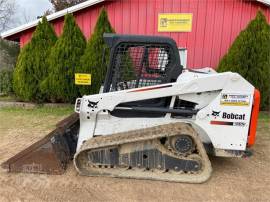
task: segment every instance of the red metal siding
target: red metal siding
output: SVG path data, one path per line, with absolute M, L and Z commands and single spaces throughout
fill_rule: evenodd
M 34 30 L 30 29 L 31 30 L 28 30 L 22 33 L 20 37 L 20 46 L 21 48 L 25 45 L 31 40 L 32 36 L 32 34 Z
M 221 58 L 226 52 L 240 31 L 247 26 L 248 22 L 255 17 L 257 10 L 261 8 L 270 22 L 270 8 L 260 3 L 254 1 L 240 0 L 117 0 L 113 1 L 108 1 L 102 4 L 96 5 L 75 13 L 77 22 L 86 37 L 89 38 L 94 29 L 95 24 L 102 5 L 107 9 L 110 21 L 117 33 L 130 34 L 162 35 L 172 37 L 177 43 L 179 47 L 184 47 L 188 49 L 188 67 L 193 68 L 205 67 L 207 66 L 215 68 Z M 172 13 L 193 13 L 193 19 L 192 32 L 184 33 L 159 33 L 157 23 L 158 13 Z M 63 17 L 52 22 L 58 36 L 61 34 L 63 25 Z M 31 30 L 22 33 L 20 40 L 23 47 L 31 38 Z

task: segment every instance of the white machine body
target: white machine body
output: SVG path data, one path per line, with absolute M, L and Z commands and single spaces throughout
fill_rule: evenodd
M 191 71 L 185 70 L 178 78 L 176 82 L 159 85 L 126 90 L 93 95 L 83 97 L 76 100 L 75 111 L 80 114 L 80 126 L 79 137 L 77 147 L 77 152 L 84 142 L 95 136 L 104 135 L 109 135 L 115 133 L 151 127 L 168 123 L 183 122 L 190 123 L 197 131 L 202 142 L 207 144 L 211 144 L 216 152 L 214 155 L 221 156 L 224 154 L 220 151 L 230 150 L 245 151 L 247 146 L 250 123 L 254 92 L 254 87 L 237 73 L 228 72 L 224 73 L 218 73 L 208 68 L 195 71 Z M 197 113 L 190 118 L 178 118 L 172 117 L 169 111 L 164 117 L 152 118 L 145 117 L 133 118 L 121 118 L 113 116 L 110 112 L 117 108 L 118 104 L 130 102 L 165 97 L 171 97 L 170 109 L 172 108 L 177 97 L 182 100 L 197 103 L 196 107 Z

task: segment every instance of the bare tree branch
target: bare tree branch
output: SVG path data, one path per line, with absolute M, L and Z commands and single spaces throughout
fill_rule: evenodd
M 53 5 L 54 9 L 54 11 L 59 11 L 72 6 L 76 5 L 85 1 L 87 0 L 49 0 L 49 2 Z
M 10 25 L 11 18 L 14 14 L 15 10 L 15 1 L 13 0 L 0 0 L 0 32 L 1 32 L 7 28 L 8 28 L 9 23 Z
M 21 24 L 24 24 L 29 22 L 33 20 L 33 17 L 32 19 L 29 13 L 26 13 L 28 12 L 24 9 L 23 8 L 22 15 L 22 20 Z

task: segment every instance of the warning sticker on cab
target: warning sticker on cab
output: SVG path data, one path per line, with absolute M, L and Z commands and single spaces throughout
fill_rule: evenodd
M 79 73 L 75 73 L 75 84 L 78 85 L 91 85 L 91 74 L 85 74 Z
M 230 106 L 249 106 L 250 102 L 250 95 L 242 94 L 233 94 L 227 93 L 229 94 L 221 94 L 221 98 L 220 103 L 221 105 Z

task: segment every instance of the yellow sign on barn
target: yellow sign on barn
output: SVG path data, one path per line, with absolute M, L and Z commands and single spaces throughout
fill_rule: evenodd
M 160 13 L 158 16 L 158 32 L 191 32 L 192 30 L 192 13 Z
M 75 73 L 75 84 L 78 85 L 91 85 L 91 74 L 85 74 L 79 73 Z

